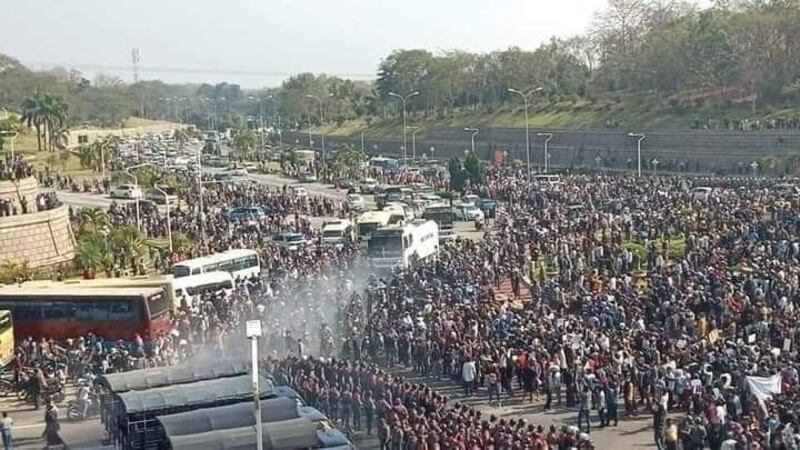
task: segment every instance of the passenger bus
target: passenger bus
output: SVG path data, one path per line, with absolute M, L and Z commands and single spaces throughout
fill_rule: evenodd
M 0 309 L 10 310 L 14 319 L 13 328 L 16 339 L 31 337 L 37 340 L 42 338 L 59 340 L 84 336 L 91 333 L 109 340 L 133 340 L 137 334 L 145 339 L 170 331 L 169 304 L 161 288 L 82 288 L 66 289 L 11 287 L 0 288 Z
M 372 233 L 368 243 L 368 258 L 374 267 L 381 268 L 390 268 L 396 266 L 408 267 L 413 266 L 416 262 L 437 256 L 439 248 L 439 238 L 438 227 L 434 221 L 419 220 L 400 225 L 396 225 L 379 228 Z
M 316 152 L 312 150 L 294 150 L 293 153 L 298 161 L 305 164 L 314 162 L 316 159 Z
M 374 168 L 380 169 L 384 171 L 395 171 L 399 169 L 399 162 L 397 159 L 382 157 L 374 157 L 369 160 L 369 167 Z
M 15 349 L 14 330 L 11 310 L 0 310 L 0 367 L 4 367 L 10 363 L 13 358 Z
M 368 240 L 371 233 L 380 227 L 384 227 L 402 220 L 403 216 L 398 216 L 398 214 L 391 211 L 368 211 L 361 214 L 356 221 L 357 234 L 359 239 L 364 241 Z
M 29 281 L 22 284 L 22 287 L 31 288 L 65 289 L 82 288 L 160 288 L 164 293 L 170 307 L 174 309 L 180 307 L 179 298 L 175 293 L 174 283 L 175 279 L 170 275 L 160 275 L 154 276 L 146 275 L 120 278 L 98 278 L 89 280 L 83 279 L 70 279 L 60 282 L 49 280 L 41 280 Z
M 169 272 L 176 278 L 216 271 L 224 271 L 228 272 L 236 279 L 242 279 L 260 275 L 261 269 L 258 253 L 253 250 L 245 249 L 237 249 L 214 254 L 202 257 L 183 261 L 173 264 Z
M 455 214 L 452 207 L 446 204 L 435 204 L 425 208 L 423 215 L 423 219 L 428 220 L 432 220 L 437 223 L 440 231 L 441 232 L 449 231 L 454 229 Z

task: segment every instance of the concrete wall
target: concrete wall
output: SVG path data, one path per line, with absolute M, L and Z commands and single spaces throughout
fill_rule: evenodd
M 677 170 L 682 166 L 686 171 L 735 173 L 743 170 L 748 173 L 750 162 L 772 156 L 783 157 L 800 154 L 800 132 L 791 131 L 735 132 L 689 130 L 685 131 L 648 131 L 642 145 L 643 166 L 646 171 L 649 161 L 655 158 L 659 160 L 658 169 Z M 561 167 L 595 167 L 599 156 L 601 167 L 626 168 L 635 169 L 637 160 L 636 139 L 621 131 L 593 130 L 539 130 L 531 129 L 531 163 L 536 166 L 543 163 L 543 138 L 535 134 L 545 131 L 553 133 L 554 137 L 549 144 L 550 164 Z M 470 148 L 470 134 L 459 128 L 432 128 L 424 138 L 418 138 L 416 143 L 417 155 L 430 154 L 430 147 L 435 147 L 434 157 L 441 159 L 463 154 L 464 150 Z M 510 158 L 525 160 L 525 131 L 518 129 L 489 128 L 481 130 L 476 141 L 476 151 L 482 159 L 490 159 L 494 148 L 507 149 Z M 402 139 L 375 139 L 365 138 L 365 148 L 368 153 L 389 156 L 401 156 Z M 360 137 L 345 138 L 333 136 L 325 136 L 326 146 L 344 142 L 360 147 Z M 283 141 L 289 143 L 299 140 L 301 144 L 308 144 L 308 133 L 285 132 Z M 786 168 L 777 163 L 773 168 L 761 167 L 762 173 L 779 174 Z M 409 136 L 408 155 L 412 153 L 412 143 Z M 314 135 L 315 146 L 320 138 Z
M 38 183 L 35 178 L 31 177 L 20 180 L 14 181 L 0 181 L 0 200 L 11 200 L 16 207 L 19 215 L 22 211 L 21 205 L 23 200 L 27 203 L 28 211 L 31 212 L 36 211 L 36 197 L 38 194 Z
M 75 241 L 70 227 L 68 207 L 65 205 L 52 210 L 9 217 L 0 217 L 0 262 L 9 261 L 27 261 L 32 269 L 69 261 L 74 258 Z

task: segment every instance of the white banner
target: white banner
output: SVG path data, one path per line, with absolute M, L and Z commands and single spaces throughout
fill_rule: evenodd
M 774 394 L 781 394 L 781 375 L 778 374 L 770 377 L 761 377 L 747 376 L 746 379 L 748 387 L 758 400 L 762 408 L 766 411 L 764 401 L 769 398 Z

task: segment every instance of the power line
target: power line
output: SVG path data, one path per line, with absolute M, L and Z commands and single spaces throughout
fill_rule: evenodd
M 289 77 L 304 72 L 286 72 L 251 70 L 225 69 L 195 68 L 183 67 L 155 66 L 139 66 L 138 68 L 140 73 L 148 72 L 159 73 L 179 73 L 245 76 L 252 77 Z M 105 64 L 85 63 L 75 63 L 43 61 L 30 61 L 24 60 L 23 64 L 41 67 L 69 67 L 85 69 L 125 72 L 130 71 L 130 66 L 109 65 Z M 358 73 L 334 73 L 321 71 L 316 73 L 321 73 L 346 78 L 366 78 L 370 79 L 375 78 L 376 74 Z

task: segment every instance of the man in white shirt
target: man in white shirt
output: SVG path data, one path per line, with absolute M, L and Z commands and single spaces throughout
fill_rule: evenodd
M 2 419 L 0 419 L 0 430 L 2 434 L 2 440 L 4 449 L 9 450 L 13 448 L 13 436 L 12 431 L 13 423 L 13 419 L 8 416 L 7 412 L 2 412 Z
M 464 392 L 466 397 L 470 397 L 472 395 L 474 387 L 474 381 L 476 377 L 477 372 L 476 363 L 470 358 L 463 363 L 462 368 L 462 377 L 464 384 Z

